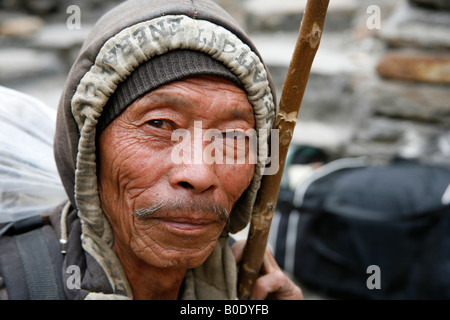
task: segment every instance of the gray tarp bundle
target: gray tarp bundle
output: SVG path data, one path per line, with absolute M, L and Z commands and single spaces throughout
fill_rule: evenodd
M 0 86 L 0 226 L 39 214 L 53 208 L 67 197 L 61 183 L 56 167 L 53 154 L 53 139 L 55 127 L 56 110 L 49 107 L 38 100 L 25 94 Z

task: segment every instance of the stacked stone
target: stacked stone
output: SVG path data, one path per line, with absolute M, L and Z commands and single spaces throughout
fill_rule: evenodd
M 352 154 L 366 154 L 379 161 L 388 161 L 395 156 L 430 163 L 450 165 L 450 6 L 448 1 L 430 0 L 409 0 L 401 3 L 383 24 L 377 37 L 386 44 L 386 49 L 375 67 L 379 78 L 366 84 L 360 93 L 361 101 L 365 107 L 365 112 L 355 133 L 352 143 L 348 146 L 347 151 Z

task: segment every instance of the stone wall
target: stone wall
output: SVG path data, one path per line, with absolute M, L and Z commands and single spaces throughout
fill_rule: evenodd
M 376 35 L 377 39 L 383 43 L 385 48 L 375 67 L 376 76 L 359 88 L 359 100 L 364 111 L 351 140 L 345 150 L 350 154 L 367 154 L 378 160 L 386 160 L 396 156 L 431 163 L 450 165 L 450 12 L 445 4 L 440 6 L 439 1 L 400 1 L 396 7 L 384 21 L 382 27 Z

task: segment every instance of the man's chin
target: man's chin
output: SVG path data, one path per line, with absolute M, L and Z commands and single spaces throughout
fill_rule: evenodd
M 215 245 L 212 245 L 202 249 L 182 248 L 178 248 L 175 250 L 168 250 L 156 257 L 156 263 L 154 259 L 144 259 L 150 264 L 159 268 L 168 269 L 191 269 L 199 267 L 200 265 L 204 263 L 211 253 Z M 156 255 L 152 254 L 153 258 Z

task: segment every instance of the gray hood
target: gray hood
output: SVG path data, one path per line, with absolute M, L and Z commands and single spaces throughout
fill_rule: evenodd
M 123 3 L 106 14 L 98 21 L 82 48 L 70 72 L 59 104 L 54 148 L 57 167 L 72 207 L 66 207 L 67 215 L 77 215 L 71 221 L 78 220 L 81 227 L 81 247 L 100 265 L 112 287 L 113 294 L 131 297 L 130 290 L 119 261 L 111 249 L 113 238 L 111 227 L 101 209 L 97 184 L 95 147 L 96 135 L 96 125 L 106 103 L 119 84 L 125 80 L 137 66 L 157 55 L 161 55 L 170 50 L 183 49 L 195 50 L 208 54 L 228 67 L 241 81 L 254 108 L 257 132 L 263 130 L 268 133 L 272 127 L 275 113 L 275 91 L 266 68 L 257 50 L 233 18 L 214 3 L 206 0 L 131 0 Z M 258 160 L 253 181 L 236 204 L 230 216 L 229 231 L 233 233 L 243 229 L 248 223 L 268 152 L 267 141 L 264 137 L 264 143 L 259 142 Z M 210 256 L 230 256 L 223 247 Z M 228 298 L 233 294 L 228 292 Z

